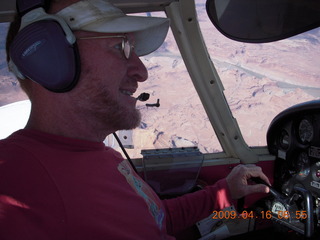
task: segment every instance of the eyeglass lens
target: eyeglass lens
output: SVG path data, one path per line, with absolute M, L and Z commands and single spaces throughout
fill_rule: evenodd
M 123 39 L 123 52 L 126 58 L 129 59 L 130 57 L 132 48 L 130 43 L 128 39 Z

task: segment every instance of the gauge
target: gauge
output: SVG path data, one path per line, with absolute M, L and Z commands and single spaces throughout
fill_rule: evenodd
M 305 177 L 309 174 L 310 170 L 310 160 L 307 153 L 305 152 L 301 152 L 298 157 L 296 167 L 297 172 L 299 176 L 304 177 Z
M 289 135 L 287 131 L 283 129 L 281 132 L 280 139 L 279 138 L 280 146 L 285 150 L 287 150 L 289 147 L 290 143 L 290 139 Z
M 305 119 L 304 119 L 300 122 L 298 131 L 299 137 L 302 143 L 310 143 L 312 141 L 314 133 L 314 130 L 312 124 L 309 120 Z

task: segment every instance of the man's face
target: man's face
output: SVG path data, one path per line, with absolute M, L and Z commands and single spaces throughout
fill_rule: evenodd
M 78 38 L 97 36 L 117 36 L 122 34 L 105 34 L 89 32 L 77 32 L 75 34 L 78 39 L 77 41 L 79 49 L 81 62 L 81 73 L 79 83 L 71 93 L 79 109 L 84 112 L 84 115 L 89 118 L 93 118 L 97 124 L 101 124 L 109 130 L 114 131 L 122 129 L 131 129 L 137 127 L 140 122 L 140 113 L 136 108 L 136 99 L 132 96 L 138 87 L 138 82 L 142 82 L 146 80 L 148 75 L 145 67 L 137 55 L 133 51 L 129 59 L 126 59 L 121 49 L 122 39 L 118 37 L 101 39 L 80 39 Z M 135 42 L 132 34 L 126 35 L 131 43 Z

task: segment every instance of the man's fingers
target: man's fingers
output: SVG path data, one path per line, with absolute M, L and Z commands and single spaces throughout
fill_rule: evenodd
M 244 165 L 241 164 L 236 166 L 226 178 L 230 192 L 231 195 L 233 199 L 237 199 L 246 195 L 258 192 L 263 193 L 268 193 L 270 189 L 269 188 L 269 187 L 263 184 L 260 184 L 248 185 L 248 180 L 251 178 L 256 177 L 260 178 L 267 183 L 271 185 L 269 180 L 265 174 L 262 171 L 261 167 L 252 164 Z
M 262 171 L 261 167 L 250 164 L 249 164 L 245 166 L 249 168 L 247 168 L 247 174 L 248 174 L 247 177 L 248 179 L 252 177 L 258 177 L 260 178 L 268 184 L 271 185 L 271 184 L 268 178 Z
M 269 191 L 269 187 L 263 184 L 257 184 L 253 185 L 248 185 L 246 191 L 247 189 L 247 196 L 248 194 L 257 193 L 269 193 L 270 189 Z

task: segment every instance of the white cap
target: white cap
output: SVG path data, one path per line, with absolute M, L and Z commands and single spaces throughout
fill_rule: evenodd
M 104 33 L 133 33 L 135 37 L 135 52 L 138 56 L 142 56 L 151 53 L 160 47 L 164 40 L 167 34 L 169 26 L 169 19 L 165 18 L 134 16 L 128 16 L 119 9 L 114 6 L 107 0 L 82 0 L 63 9 L 55 14 L 63 18 L 72 30 L 79 30 Z

